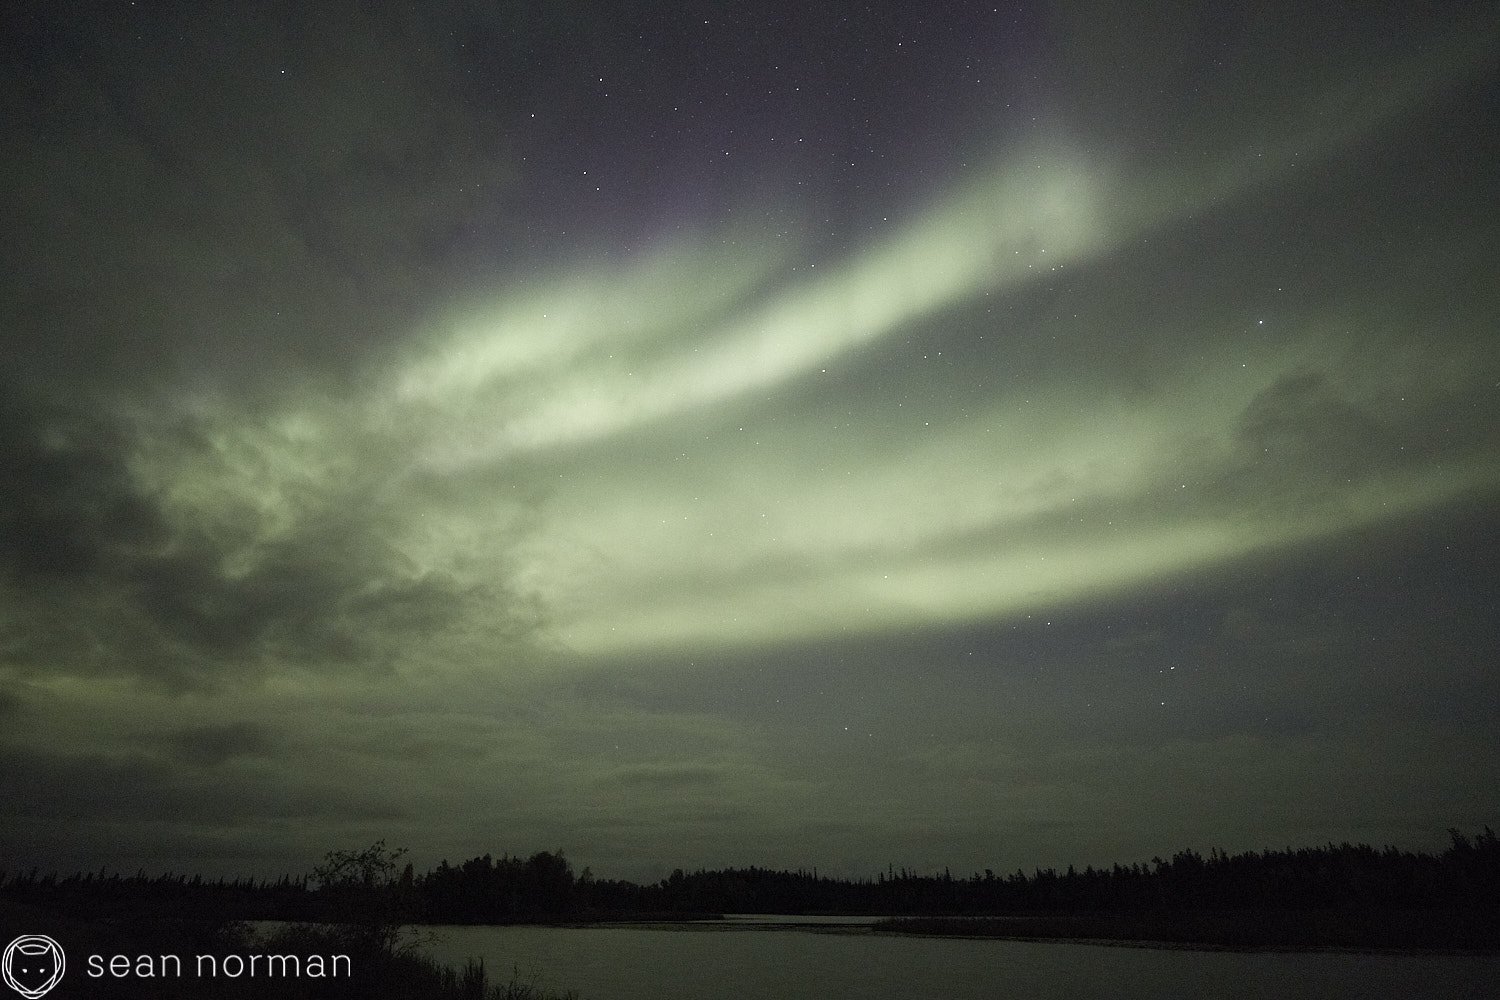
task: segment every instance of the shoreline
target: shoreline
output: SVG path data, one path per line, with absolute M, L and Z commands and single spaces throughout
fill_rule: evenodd
M 1179 950 L 1284 953 L 1316 952 L 1401 955 L 1500 955 L 1500 936 L 1493 925 L 1456 931 L 1452 921 L 1476 915 L 1448 912 L 1397 911 L 1385 913 L 1345 913 L 1337 911 L 1225 912 L 1186 911 L 1170 914 L 1011 915 L 976 917 L 926 917 L 894 918 L 872 925 L 871 933 L 916 937 L 1082 943 L 1108 946 Z M 1435 933 L 1432 922 L 1446 918 L 1451 935 Z
M 684 933 L 760 933 L 782 931 L 849 936 L 927 938 L 1086 945 L 1153 950 L 1285 954 L 1314 953 L 1406 956 L 1500 956 L 1500 944 L 1471 946 L 1439 944 L 1410 946 L 1352 942 L 1274 942 L 1240 943 L 1210 940 L 1178 940 L 1156 937 L 1057 932 L 1050 933 L 1027 929 L 1004 934 L 1004 925 L 1034 919 L 1023 916 L 960 918 L 868 918 L 842 923 L 830 919 L 798 921 L 799 914 L 770 914 L 762 915 L 736 915 L 739 919 L 694 917 L 686 919 L 655 918 L 483 924 L 415 924 L 432 932 L 445 928 L 521 928 L 649 930 Z M 907 921 L 927 925 L 927 929 L 912 928 Z M 974 924 L 987 928 L 981 932 L 972 931 Z

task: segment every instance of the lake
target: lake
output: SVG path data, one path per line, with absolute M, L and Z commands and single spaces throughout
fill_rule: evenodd
M 1315 952 L 1253 953 L 1153 949 L 1070 943 L 904 937 L 871 934 L 862 918 L 753 917 L 701 924 L 630 925 L 577 928 L 529 927 L 436 927 L 438 939 L 425 950 L 441 961 L 460 966 L 467 957 L 483 958 L 493 981 L 504 982 L 517 967 L 521 978 L 555 990 L 576 989 L 582 1000 L 937 1000 L 1172 1000 L 1299 1000 L 1399 998 L 1403 1000 L 1493 1000 L 1500 991 L 1500 956 L 1373 954 Z

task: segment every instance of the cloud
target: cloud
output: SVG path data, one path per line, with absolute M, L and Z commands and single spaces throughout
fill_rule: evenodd
M 264 756 L 281 742 L 272 728 L 263 723 L 248 721 L 201 725 L 182 728 L 162 734 L 159 741 L 177 761 L 200 767 L 216 767 L 237 758 Z
M 8 232 L 1 286 L 13 319 L 2 333 L 12 374 L 132 395 L 149 385 L 181 379 L 277 393 L 296 375 L 350 377 L 371 355 L 403 336 L 434 299 L 477 266 L 476 229 L 496 222 L 512 176 L 497 129 L 480 127 L 474 83 L 443 58 L 457 42 L 450 24 L 419 18 L 285 6 L 236 13 L 231 31 L 209 12 L 95 11 L 82 35 L 70 18 L 37 11 L 15 23 L 24 57 L 6 61 L 2 104 L 12 125 L 3 140 Z M 72 47 L 73 59 L 47 60 L 59 45 Z
M 709 765 L 687 764 L 659 764 L 655 765 L 640 765 L 619 769 L 598 779 L 601 785 L 639 786 L 663 790 L 701 788 L 717 785 L 725 781 L 728 776 L 723 768 Z
M 507 590 L 504 577 L 464 581 L 440 566 L 422 565 L 396 543 L 406 495 L 398 492 L 383 499 L 359 492 L 363 484 L 336 479 L 340 462 L 266 429 L 226 428 L 220 415 L 166 431 L 119 414 L 63 418 L 41 409 L 6 420 L 3 439 L 15 500 L 0 520 L 0 560 L 13 610 L 4 624 L 6 661 L 28 675 L 127 673 L 174 685 L 214 683 L 294 669 L 387 671 L 408 651 L 483 615 L 486 634 L 501 644 L 524 641 L 534 628 L 526 603 Z
M 0 570 L 22 585 L 40 585 L 106 570 L 132 553 L 161 544 L 166 530 L 157 510 L 135 486 L 124 463 L 126 435 L 80 409 L 51 406 L 27 410 L 14 403 L 0 412 L 0 460 L 11 484 L 6 505 L 0 508 Z
M 123 756 L 12 749 L 13 766 L 5 774 L 3 792 L 20 817 L 45 817 L 53 822 L 115 823 L 129 825 L 159 822 L 170 816 L 178 824 L 232 824 L 238 821 L 312 818 L 334 814 L 352 803 L 353 794 L 330 794 L 329 788 L 287 783 L 285 772 L 272 781 L 251 777 L 228 781 L 220 775 L 184 770 L 174 761 L 141 756 Z
M 1222 475 L 1221 488 L 1238 502 L 1265 505 L 1270 511 L 1336 502 L 1356 484 L 1362 485 L 1402 467 L 1416 464 L 1416 459 L 1403 455 L 1405 441 L 1417 437 L 1408 428 L 1393 426 L 1353 400 L 1323 372 L 1304 370 L 1286 374 L 1252 398 L 1239 415 L 1234 444 L 1237 452 Z
M 248 571 L 231 575 L 220 570 L 225 553 L 210 549 L 139 563 L 127 578 L 138 608 L 168 637 L 210 657 L 295 664 L 314 663 L 386 667 L 384 644 L 397 636 L 418 643 L 471 610 L 476 593 L 437 573 L 422 573 L 382 546 L 366 527 L 341 520 L 329 526 L 313 525 L 267 547 Z

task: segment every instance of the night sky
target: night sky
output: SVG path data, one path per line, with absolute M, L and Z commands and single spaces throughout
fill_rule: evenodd
M 0 341 L 0 865 L 274 875 L 383 837 L 417 862 L 558 849 L 599 876 L 654 879 L 673 869 L 757 864 L 867 877 L 889 866 L 968 871 L 1141 860 L 1188 846 L 1240 850 L 1345 840 L 1441 847 L 1446 827 L 1500 826 L 1500 16 L 1495 4 L 348 4 L 141 3 L 7 6 L 0 102 Z

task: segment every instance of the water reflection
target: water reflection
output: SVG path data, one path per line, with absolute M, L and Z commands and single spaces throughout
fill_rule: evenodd
M 875 918 L 738 915 L 725 920 L 695 924 L 572 928 L 532 927 L 443 927 L 430 950 L 437 958 L 457 964 L 470 956 L 483 958 L 494 979 L 505 980 L 513 970 L 549 989 L 576 989 L 585 1000 L 910 1000 L 917 997 L 935 1000 L 1171 1000 L 1341 1000 L 1345 998 L 1400 997 L 1404 1000 L 1490 1000 L 1500 979 L 1500 956 L 1212 952 L 1073 944 L 886 936 L 867 929 Z

